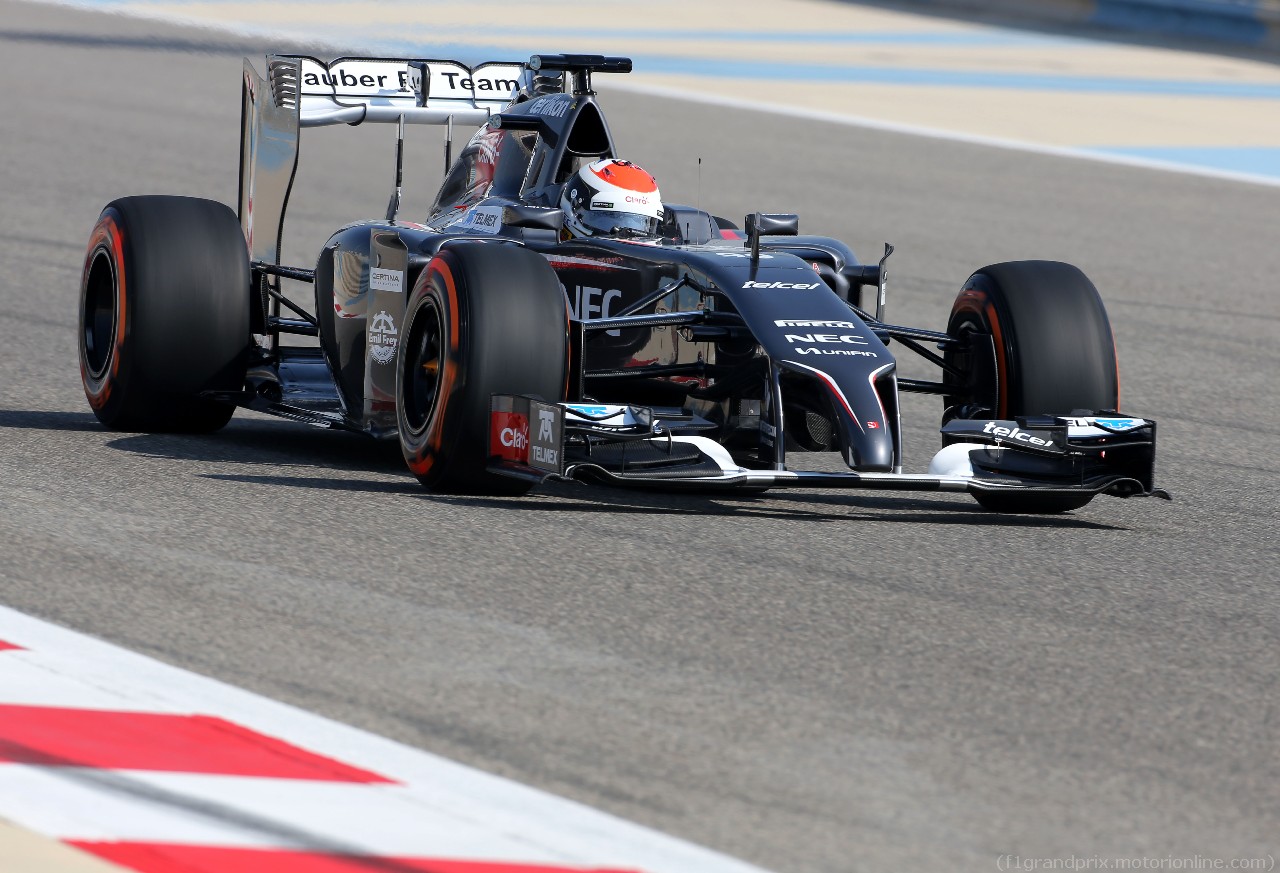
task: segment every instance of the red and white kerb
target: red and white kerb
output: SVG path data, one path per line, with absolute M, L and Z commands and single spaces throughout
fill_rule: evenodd
M 145 873 L 528 873 L 684 873 L 764 873 L 754 867 L 575 803 L 167 665 L 0 606 L 0 818 L 129 870 Z M 527 438 L 527 423 L 510 422 L 512 449 Z

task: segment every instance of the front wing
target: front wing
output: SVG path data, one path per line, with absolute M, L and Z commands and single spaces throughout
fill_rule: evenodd
M 698 432 L 715 428 L 712 423 L 677 409 L 582 403 L 547 403 L 533 397 L 498 395 L 492 397 L 489 470 L 527 480 L 578 479 L 619 486 L 676 489 L 848 488 L 910 491 L 1033 492 L 1044 494 L 1103 493 L 1121 497 L 1171 495 L 1154 485 L 1155 422 L 1143 419 L 1094 417 L 1047 417 L 1009 421 L 952 421 L 942 431 L 949 445 L 936 455 L 927 474 L 875 472 L 827 472 L 745 467 L 720 444 Z

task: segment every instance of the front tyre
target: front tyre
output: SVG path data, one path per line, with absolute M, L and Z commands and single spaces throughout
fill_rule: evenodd
M 83 389 L 96 416 L 108 429 L 150 432 L 212 432 L 227 424 L 235 407 L 207 397 L 205 392 L 242 390 L 249 344 L 250 262 L 237 216 L 222 203 L 186 197 L 146 196 L 116 199 L 104 209 L 92 233 L 82 275 L 79 320 L 79 352 Z
M 557 277 L 543 257 L 518 246 L 484 243 L 470 243 L 449 248 L 436 256 L 422 272 L 409 299 L 397 368 L 396 401 L 400 446 L 409 468 L 426 488 L 446 492 L 503 495 L 523 494 L 533 487 L 528 482 L 488 472 L 491 394 L 534 395 L 555 403 L 565 397 L 568 362 L 567 304 Z
M 947 331 L 950 336 L 968 341 L 943 355 L 953 372 L 946 372 L 943 379 L 957 390 L 945 398 L 946 417 L 1010 419 L 1031 415 L 1065 415 L 1082 410 L 1090 412 L 1119 409 L 1118 364 L 1110 325 L 1098 290 L 1082 271 L 1070 264 L 1048 261 L 1024 261 L 996 264 L 977 271 L 966 282 L 953 304 Z M 994 512 L 1059 513 L 1084 507 L 1093 494 L 1049 495 L 1002 493 L 974 495 L 982 507 Z

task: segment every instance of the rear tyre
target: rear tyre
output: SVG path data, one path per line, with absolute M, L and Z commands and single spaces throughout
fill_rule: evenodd
M 1053 261 L 1021 261 L 988 266 L 971 275 L 953 304 L 947 331 L 953 337 L 969 339 L 966 350 L 944 352 L 947 363 L 966 375 L 962 378 L 947 371 L 943 379 L 958 390 L 945 398 L 944 422 L 954 417 L 1008 419 L 1026 415 L 1063 415 L 1082 410 L 1092 412 L 1119 408 L 1119 376 L 1113 336 L 1102 300 L 1092 282 L 1075 266 Z M 1059 513 L 1084 507 L 1094 495 L 1040 495 L 1029 493 L 975 494 L 976 501 L 993 512 Z
M 222 203 L 185 197 L 144 196 L 116 199 L 104 209 L 90 237 L 81 282 L 79 329 L 79 353 L 83 387 L 94 413 L 103 424 L 114 430 L 153 432 L 213 432 L 226 425 L 235 407 L 202 395 L 208 391 L 236 392 L 243 388 L 249 342 L 249 261 L 242 232 L 236 215 Z
M 565 295 L 554 272 L 541 256 L 514 245 L 472 243 L 451 248 L 436 256 L 423 271 L 410 296 L 397 368 L 396 401 L 401 450 L 411 471 L 427 489 L 445 492 L 515 496 L 527 492 L 533 484 L 488 472 L 491 394 L 532 394 L 554 403 L 565 397 L 568 362 L 568 313 Z

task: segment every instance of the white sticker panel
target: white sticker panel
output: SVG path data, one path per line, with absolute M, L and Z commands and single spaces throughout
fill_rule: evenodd
M 369 286 L 372 291 L 404 292 L 404 272 L 399 270 L 392 270 L 380 268 L 371 268 L 370 273 Z
M 335 61 L 328 67 L 311 59 L 303 59 L 301 63 L 301 92 L 305 95 L 333 96 L 339 98 L 411 98 L 420 75 L 418 70 L 410 67 L 406 61 L 349 59 Z

